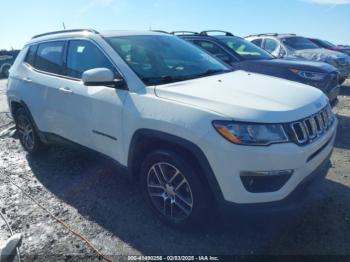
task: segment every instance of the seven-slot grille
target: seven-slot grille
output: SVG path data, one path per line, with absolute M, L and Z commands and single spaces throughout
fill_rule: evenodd
M 329 105 L 317 113 L 309 117 L 291 124 L 290 125 L 292 139 L 298 144 L 303 145 L 311 143 L 318 138 L 324 134 L 334 123 L 335 117 Z

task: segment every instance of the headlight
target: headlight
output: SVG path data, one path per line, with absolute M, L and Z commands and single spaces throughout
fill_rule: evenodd
M 213 125 L 218 132 L 225 138 L 229 141 L 235 144 L 241 145 L 260 146 L 266 146 L 271 144 L 288 142 L 289 140 L 284 130 L 282 125 L 278 124 L 262 124 L 248 123 L 228 121 L 213 121 Z
M 328 75 L 325 73 L 313 72 L 300 70 L 294 69 L 290 69 L 293 73 L 303 78 L 315 81 L 321 81 Z

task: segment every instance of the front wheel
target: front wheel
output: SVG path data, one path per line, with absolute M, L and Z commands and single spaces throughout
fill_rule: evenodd
M 204 193 L 205 189 L 196 172 L 194 167 L 178 154 L 170 151 L 162 150 L 158 150 L 148 155 L 143 163 L 141 171 L 142 179 L 142 183 L 150 203 L 156 215 L 169 225 L 180 227 L 185 227 L 192 226 L 199 222 L 203 219 L 209 201 L 207 201 Z
M 346 78 L 340 78 L 339 80 L 339 84 L 342 85 L 346 82 Z

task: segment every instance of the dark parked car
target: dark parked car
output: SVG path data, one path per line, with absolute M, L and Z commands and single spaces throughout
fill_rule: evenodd
M 319 47 L 331 50 L 344 53 L 350 56 L 350 46 L 342 46 L 336 45 L 328 41 L 319 39 L 309 38 L 312 42 L 319 46 Z
M 264 33 L 266 34 L 251 35 L 246 37 L 247 40 L 252 42 L 262 48 L 279 58 L 298 60 L 304 60 L 321 62 L 325 62 L 337 68 L 340 73 L 340 77 L 339 82 L 342 84 L 350 75 L 350 57 L 343 53 L 321 48 L 307 38 L 293 34 Z
M 265 50 L 242 38 L 235 36 L 231 32 L 213 31 L 204 31 L 200 33 L 181 31 L 174 32 L 172 33 L 200 47 L 228 64 L 235 70 L 242 70 L 269 75 L 310 85 L 320 89 L 327 95 L 332 102 L 336 101 L 340 88 L 338 79 L 339 75 L 336 68 L 326 63 L 317 62 L 277 59 Z M 210 33 L 217 33 L 214 35 L 208 33 Z
M 0 51 L 0 77 L 5 77 L 7 78 L 9 74 L 9 70 L 11 67 L 17 56 L 19 52 L 18 50 L 13 50 L 15 51 Z

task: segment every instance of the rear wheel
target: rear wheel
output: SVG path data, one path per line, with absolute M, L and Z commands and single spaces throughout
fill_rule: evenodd
M 2 70 L 2 75 L 6 78 L 10 77 L 9 76 L 9 74 L 10 66 L 4 66 L 4 68 Z
M 45 144 L 41 141 L 27 112 L 22 108 L 21 108 L 17 110 L 16 115 L 16 125 L 17 133 L 19 137 L 19 139 L 23 147 L 28 153 L 33 154 L 40 152 L 44 149 L 46 148 Z
M 173 226 L 184 227 L 192 226 L 201 221 L 206 210 L 208 202 L 204 193 L 204 187 L 194 169 L 186 160 L 174 152 L 163 150 L 158 150 L 148 155 L 142 166 L 142 183 L 150 203 L 155 213 L 159 217 L 165 222 Z
M 340 78 L 339 81 L 340 86 L 341 85 L 345 83 L 346 79 L 347 78 Z

